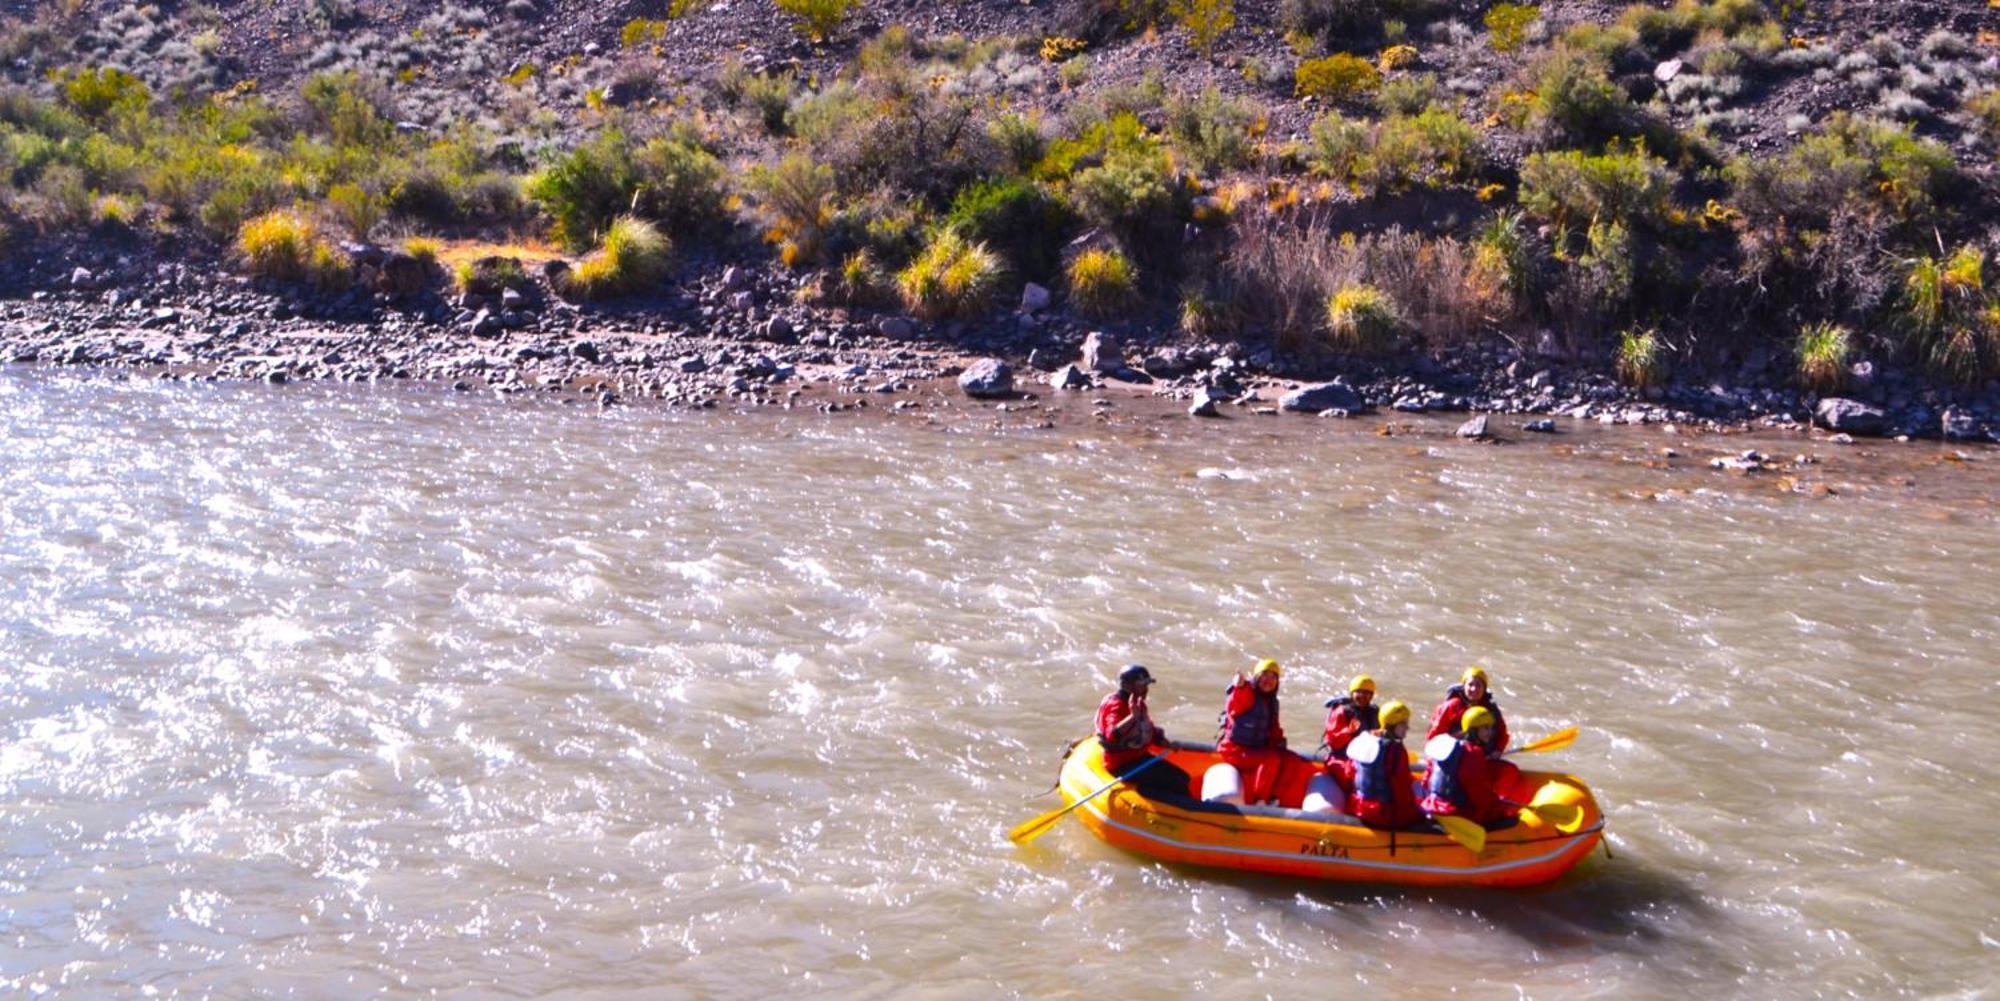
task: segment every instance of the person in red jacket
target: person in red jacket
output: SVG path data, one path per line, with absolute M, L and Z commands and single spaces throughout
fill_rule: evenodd
M 1380 708 L 1380 727 L 1357 736 L 1348 744 L 1353 786 L 1348 812 L 1370 826 L 1382 829 L 1393 829 L 1411 826 L 1425 818 L 1418 804 L 1407 751 L 1403 742 L 1409 731 L 1411 712 L 1402 701 L 1391 701 Z
M 1156 754 L 1171 750 L 1166 734 L 1151 719 L 1146 698 L 1154 679 L 1145 666 L 1133 664 L 1124 668 L 1119 674 L 1119 688 L 1101 701 L 1096 718 L 1096 736 L 1103 748 L 1106 769 L 1120 775 Z M 1131 780 L 1144 795 L 1155 797 L 1163 795 L 1188 796 L 1189 776 L 1167 760 L 1148 767 Z
M 1482 706 L 1473 706 L 1462 714 L 1460 735 L 1439 734 L 1426 743 L 1425 793 L 1419 805 L 1429 816 L 1454 815 L 1487 826 L 1517 815 L 1518 807 L 1503 801 L 1497 790 L 1511 765 L 1500 761 L 1490 747 L 1497 724 L 1492 713 Z
M 1345 757 L 1348 744 L 1356 737 L 1379 727 L 1378 707 L 1372 704 L 1378 689 L 1373 678 L 1367 675 L 1360 675 L 1351 680 L 1348 696 L 1330 700 L 1325 704 L 1330 710 L 1324 733 L 1324 743 L 1329 761 Z
M 1242 773 L 1245 804 L 1253 805 L 1275 804 L 1295 807 L 1301 803 L 1313 769 L 1309 761 L 1288 751 L 1281 723 L 1278 694 L 1281 669 L 1276 660 L 1262 660 L 1249 678 L 1239 673 L 1227 690 L 1221 733 L 1217 747 L 1220 757 Z
M 1436 707 L 1426 737 L 1427 741 L 1441 734 L 1457 736 L 1461 733 L 1461 717 L 1474 706 L 1486 708 L 1492 718 L 1495 732 L 1489 748 L 1496 755 L 1505 753 L 1510 737 L 1503 714 L 1491 695 L 1489 678 L 1483 668 L 1473 665 L 1463 673 L 1461 683 L 1448 689 L 1447 698 Z

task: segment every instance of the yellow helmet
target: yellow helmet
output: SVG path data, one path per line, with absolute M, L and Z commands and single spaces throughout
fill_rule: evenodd
M 1487 673 L 1483 668 L 1476 664 L 1465 669 L 1461 677 L 1461 684 L 1468 684 L 1476 678 L 1484 684 L 1490 685 Z
M 1405 703 L 1399 700 L 1392 700 L 1382 707 L 1379 716 L 1379 724 L 1381 728 L 1386 729 L 1409 721 L 1411 717 L 1411 711 Z
M 1269 673 L 1275 675 L 1281 674 L 1281 668 L 1279 663 L 1273 659 L 1266 659 L 1260 660 L 1255 669 L 1254 674 L 1262 674 Z
M 1462 733 L 1468 733 L 1482 726 L 1492 726 L 1496 722 L 1492 713 L 1485 706 L 1474 706 L 1466 711 L 1460 719 L 1460 729 Z
M 1372 677 L 1367 675 L 1361 675 L 1354 678 L 1349 687 L 1350 694 L 1362 691 L 1367 691 L 1372 693 L 1377 691 L 1376 683 Z

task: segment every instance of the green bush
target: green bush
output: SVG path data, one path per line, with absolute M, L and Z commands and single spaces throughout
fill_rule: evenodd
M 947 229 L 969 242 L 982 242 L 998 250 L 1022 277 L 1039 281 L 1056 272 L 1062 250 L 1073 227 L 1066 205 L 1033 182 L 1017 178 L 971 184 L 956 195 L 944 222 Z
M 722 165 L 700 142 L 693 130 L 684 128 L 637 146 L 621 131 L 608 129 L 559 157 L 529 180 L 526 193 L 556 220 L 554 237 L 573 250 L 590 246 L 614 218 L 629 212 L 685 233 L 719 216 L 725 199 Z
M 1822 393 L 1836 392 L 1843 388 L 1849 373 L 1849 360 L 1853 351 L 1852 335 L 1846 327 L 1823 321 L 1802 327 L 1797 336 L 1795 347 L 1798 380 L 1805 388 Z
M 854 7 L 858 5 L 859 0 L 775 0 L 777 7 L 794 18 L 797 29 L 809 39 L 815 42 L 821 42 L 829 38 Z
M 749 185 L 772 222 L 769 236 L 778 243 L 786 266 L 802 266 L 816 261 L 823 248 L 827 228 L 834 219 L 835 180 L 832 168 L 797 153 L 786 156 L 776 167 L 756 167 L 749 174 Z
M 1541 16 L 1539 7 L 1532 4 L 1503 3 L 1495 3 L 1484 16 L 1484 23 L 1489 30 L 1491 46 L 1496 51 L 1504 53 L 1517 50 L 1525 43 L 1527 29 Z
M 1480 140 L 1477 130 L 1448 110 L 1433 108 L 1415 116 L 1393 116 L 1373 127 L 1331 112 L 1315 121 L 1311 129 L 1311 165 L 1316 172 L 1351 183 L 1358 192 L 1371 195 L 1406 190 L 1413 185 L 1434 186 L 1471 180 L 1480 165 Z
M 1576 150 L 1531 154 L 1521 168 L 1520 204 L 1531 214 L 1564 228 L 1599 222 L 1628 226 L 1636 223 L 1657 228 L 1666 222 L 1673 180 L 1664 162 L 1639 147 L 1615 148 L 1599 155 Z
M 1048 144 L 1037 119 L 1025 115 L 1009 113 L 998 116 L 988 123 L 986 129 L 988 137 L 997 147 L 1001 161 L 1006 169 L 1017 174 L 1026 174 L 1046 155 Z
M 1165 152 L 1129 115 L 1121 115 L 1114 123 L 1113 135 L 1104 142 L 1099 164 L 1079 171 L 1070 179 L 1071 203 L 1085 220 L 1126 237 L 1128 246 L 1144 246 L 1148 239 L 1159 237 L 1173 223 L 1177 182 Z M 1053 148 L 1050 157 L 1059 155 Z M 1130 122 L 1129 127 L 1117 123 Z
M 1379 288 L 1364 284 L 1351 284 L 1339 289 L 1325 303 L 1325 320 L 1330 342 L 1338 350 L 1361 355 L 1378 355 L 1395 347 L 1405 330 L 1405 324 L 1393 300 Z
M 381 112 L 382 95 L 352 70 L 338 73 L 322 73 L 311 76 L 301 85 L 300 96 L 310 113 L 312 124 L 330 138 L 336 148 L 358 147 L 371 150 L 390 144 L 395 134 L 394 125 Z
M 1965 102 L 1964 107 L 1973 118 L 1974 123 L 1984 135 L 1988 142 L 2000 144 L 2000 89 L 1985 91 L 1969 98 Z
M 1381 83 L 1381 74 L 1370 61 L 1348 53 L 1336 53 L 1325 58 L 1301 60 L 1295 71 L 1295 93 L 1299 96 L 1309 96 L 1336 101 L 1350 101 L 1373 92 Z
M 1281 0 L 1277 15 L 1278 23 L 1285 31 L 1314 38 L 1357 37 L 1381 31 L 1390 19 L 1419 5 L 1408 0 Z
M 354 239 L 365 242 L 383 216 L 383 206 L 379 196 L 355 184 L 339 184 L 328 189 L 326 196 L 327 209 L 343 224 Z
M 1191 46 L 1205 58 L 1212 56 L 1215 44 L 1222 35 L 1235 25 L 1236 17 L 1233 0 L 1170 0 L 1167 9 L 1179 25 L 1189 32 Z
M 1782 219 L 1820 229 L 1842 207 L 1888 214 L 1899 223 L 1920 223 L 1930 219 L 1959 176 L 1957 163 L 1949 149 L 1932 140 L 1916 137 L 1908 126 L 1836 113 L 1819 132 L 1804 138 L 1782 157 L 1744 158 L 1731 163 L 1726 172 L 1741 208 L 1756 221 L 1767 222 Z
M 640 17 L 627 21 L 620 31 L 620 46 L 628 49 L 657 44 L 664 41 L 670 23 L 664 19 L 651 19 Z
M 1067 274 L 1071 302 L 1084 314 L 1095 317 L 1106 317 L 1130 308 L 1138 302 L 1137 269 L 1125 255 L 1115 250 L 1092 248 L 1082 252 L 1068 265 Z
M 77 113 L 95 122 L 101 122 L 117 113 L 127 113 L 145 110 L 151 103 L 151 94 L 144 82 L 124 70 L 114 67 L 102 67 L 76 71 L 61 77 L 60 90 L 64 99 Z
M 1253 151 L 1249 133 L 1260 117 L 1256 104 L 1246 100 L 1225 96 L 1213 86 L 1191 99 L 1179 95 L 1168 101 L 1165 130 L 1175 148 L 1206 174 L 1242 167 L 1250 161 Z
M 898 283 L 906 306 L 913 314 L 926 319 L 973 315 L 989 306 L 998 292 L 1005 271 L 999 257 L 982 243 L 967 240 L 948 230 L 938 233 L 911 264 L 898 275 Z
M 671 257 L 671 244 L 666 235 L 650 222 L 630 216 L 621 216 L 612 221 L 600 246 L 582 260 L 568 276 L 567 290 L 585 300 L 644 293 L 656 287 L 666 275 Z

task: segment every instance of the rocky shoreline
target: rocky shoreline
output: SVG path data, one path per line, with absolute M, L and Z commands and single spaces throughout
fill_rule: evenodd
M 1048 307 L 1048 294 L 1031 284 L 1017 309 L 983 323 L 924 324 L 906 315 L 801 305 L 795 278 L 779 270 L 715 264 L 644 304 L 614 309 L 579 306 L 539 290 L 405 296 L 357 291 L 325 296 L 178 263 L 160 263 L 141 276 L 128 262 L 70 267 L 60 278 L 0 300 L 0 359 L 13 363 L 113 367 L 163 379 L 361 382 L 415 380 L 501 394 L 553 393 L 606 405 L 646 400 L 676 408 L 805 407 L 826 411 L 915 408 L 915 395 L 954 379 L 965 397 L 1023 404 L 1048 394 L 1110 392 L 1167 398 L 1196 418 L 1243 412 L 1296 412 L 1337 418 L 1367 413 L 1515 415 L 1523 432 L 1554 431 L 1560 418 L 1611 425 L 1665 425 L 1710 432 L 1818 427 L 1834 435 L 2000 442 L 2000 385 L 1973 392 L 1940 389 L 1915 374 L 1856 364 L 1849 396 L 1822 398 L 1771 382 L 1783 366 L 1777 359 L 1752 359 L 1729 377 L 1685 378 L 1640 392 L 1618 382 L 1605 366 L 1499 341 L 1381 363 L 1339 357 L 1309 363 L 1254 344 L 1194 342 L 1142 319 L 1102 326 Z M 1460 430 L 1470 438 L 1488 433 L 1477 417 Z

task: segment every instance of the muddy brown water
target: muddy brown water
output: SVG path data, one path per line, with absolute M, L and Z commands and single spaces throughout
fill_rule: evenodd
M 0 372 L 0 986 L 8 995 L 103 996 L 1025 997 L 1101 995 L 1587 997 L 1979 996 L 2000 971 L 1994 650 L 2000 647 L 2000 452 L 1580 432 L 1546 443 L 1477 447 L 1430 426 L 1304 420 L 1061 422 L 1053 429 L 835 415 L 680 415 L 341 387 L 165 386 L 16 368 Z M 1583 739 L 1546 762 L 1588 779 L 1608 810 L 1611 849 L 1559 884 L 1532 892 L 1436 892 L 1307 884 L 1165 867 L 1109 850 L 1072 823 L 1022 851 L 1003 832 L 1054 801 L 1034 799 L 1123 662 L 1154 669 L 1154 710 L 1174 736 L 1208 739 L 1227 673 L 1267 654 L 1286 663 L 1286 729 L 1315 735 L 1322 701 L 1359 668 L 1425 709 L 1467 662 L 1487 665 L 1517 734 L 1582 725 Z M 1706 455 L 1748 446 L 1822 461 L 1753 478 L 1703 469 Z

